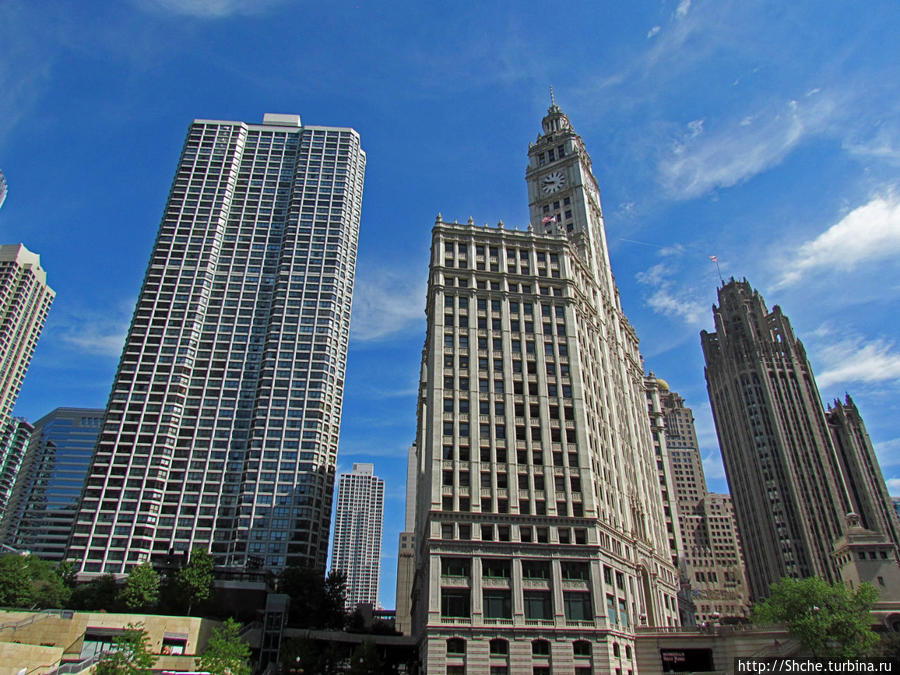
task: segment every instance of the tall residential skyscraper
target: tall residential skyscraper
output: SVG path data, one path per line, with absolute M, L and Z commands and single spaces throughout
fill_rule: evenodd
M 1 170 L 0 172 L 0 207 L 2 207 L 5 200 L 7 196 L 8 188 L 6 179 Z
M 85 482 L 104 413 L 103 409 L 73 408 L 58 408 L 36 422 L 20 469 L 15 480 L 6 515 L 0 525 L 0 540 L 18 549 L 27 550 L 43 559 L 57 561 L 63 560 L 72 530 L 79 500 Z
M 598 192 L 584 144 L 555 103 L 542 121 L 543 132 L 529 149 L 526 176 L 533 227 L 526 231 L 445 222 L 439 215 L 434 227 L 427 301 L 427 333 L 421 370 L 417 441 L 416 575 L 413 596 L 413 623 L 423 666 L 429 673 L 548 672 L 593 672 L 634 669 L 633 633 L 635 625 L 676 626 L 678 579 L 672 566 L 643 389 L 643 375 L 636 335 L 623 314 L 609 264 Z
M 832 554 L 836 541 L 845 534 L 849 514 L 854 512 L 865 517 L 881 509 L 869 510 L 855 495 L 874 489 L 876 481 L 871 470 L 863 481 L 843 468 L 849 463 L 838 459 L 814 377 L 801 341 L 795 337 L 789 321 L 777 305 L 769 313 L 761 296 L 748 282 L 731 280 L 718 289 L 719 305 L 712 308 L 717 331 L 701 333 L 709 395 L 741 537 L 752 600 L 766 598 L 770 584 L 785 576 L 797 577 L 818 576 L 833 582 L 842 576 Z M 863 526 L 889 538 L 896 535 L 883 530 L 883 522 L 863 522 Z M 848 460 L 861 468 L 875 461 L 871 457 Z M 883 486 L 872 493 L 886 496 Z
M 40 264 L 40 256 L 30 251 L 23 244 L 0 245 L 0 420 L 6 421 L 11 414 L 55 294 L 47 284 L 46 273 Z
M 34 427 L 23 418 L 9 417 L 0 422 L 0 529 L 8 519 L 8 509 L 14 486 L 25 458 L 31 435 Z
M 218 565 L 242 567 L 252 558 L 271 570 L 293 563 L 325 571 L 365 164 L 358 134 L 353 129 L 302 125 L 299 116 L 266 114 L 262 124 L 196 119 L 189 129 L 113 386 L 69 551 L 83 574 L 124 573 L 134 564 L 197 547 L 210 550 Z
M 374 475 L 374 465 L 366 463 L 354 463 L 352 473 L 340 475 L 338 489 L 334 538 L 331 565 L 332 571 L 343 571 L 347 576 L 347 608 L 351 610 L 364 603 L 377 607 L 378 599 L 383 521 L 384 481 Z

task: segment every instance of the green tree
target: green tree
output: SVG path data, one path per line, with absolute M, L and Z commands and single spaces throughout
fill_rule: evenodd
M 301 567 L 293 566 L 285 569 L 279 578 L 279 590 L 291 597 L 290 617 L 289 624 L 296 627 L 341 630 L 347 620 L 345 608 L 346 586 L 346 576 L 343 572 L 333 571 L 325 578 L 317 571 Z
M 0 557 L 0 606 L 15 607 L 32 609 L 39 608 L 59 608 L 69 603 L 70 591 L 51 564 L 32 555 L 7 554 Z
M 153 667 L 157 659 L 150 651 L 150 640 L 142 624 L 128 624 L 122 635 L 116 637 L 114 641 L 114 649 L 104 654 L 98 662 L 95 671 L 95 675 L 151 675 Z
M 381 675 L 384 671 L 385 666 L 376 646 L 371 640 L 366 640 L 356 647 L 351 657 L 349 675 Z
M 295 638 L 287 641 L 282 645 L 280 659 L 282 673 L 288 673 L 294 675 L 337 675 L 343 673 L 343 653 L 338 643 L 330 642 L 319 642 L 306 638 Z
M 839 581 L 832 585 L 817 577 L 801 579 L 784 578 L 771 586 L 770 598 L 754 608 L 753 620 L 758 623 L 785 623 L 790 633 L 816 657 L 856 658 L 870 655 L 878 643 L 878 638 L 871 628 L 870 608 L 877 597 L 877 592 L 870 584 L 862 584 L 855 592 Z
M 214 576 L 214 563 L 212 558 L 206 550 L 195 547 L 191 552 L 189 563 L 177 573 L 177 580 L 180 591 L 182 592 L 187 603 L 187 614 L 190 615 L 195 604 L 203 602 L 212 597 Z
M 74 609 L 92 611 L 100 610 L 113 611 L 119 609 L 118 600 L 120 589 L 115 577 L 110 573 L 96 578 L 87 583 L 78 585 L 73 591 L 70 605 Z
M 77 573 L 75 564 L 71 561 L 61 561 L 55 568 L 56 573 L 63 583 L 70 591 L 74 589 L 77 583 Z
M 251 671 L 250 660 L 250 646 L 239 638 L 240 624 L 231 617 L 222 626 L 214 631 L 206 649 L 197 661 L 197 669 L 215 675 L 250 675 Z
M 160 582 L 158 574 L 148 562 L 134 567 L 130 570 L 124 586 L 119 593 L 119 601 L 127 610 L 145 612 L 153 609 L 158 604 Z

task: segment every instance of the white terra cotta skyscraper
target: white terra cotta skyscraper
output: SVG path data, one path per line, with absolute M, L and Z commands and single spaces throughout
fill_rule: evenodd
M 366 156 L 354 129 L 303 125 L 298 115 L 266 114 L 262 124 L 196 119 L 189 128 L 117 372 L 68 553 L 84 576 L 126 573 L 133 565 L 199 548 L 211 551 L 217 565 L 240 569 L 246 566 L 276 570 L 293 563 L 325 572 Z
M 438 216 L 433 232 L 426 313 L 428 320 L 418 404 L 416 554 L 412 625 L 427 673 L 576 674 L 635 671 L 634 627 L 678 625 L 678 578 L 671 559 L 647 411 L 637 336 L 623 313 L 610 266 L 598 189 L 587 150 L 555 102 L 542 121 L 542 132 L 529 148 L 526 173 L 532 226 L 524 230 L 450 223 Z
M 380 577 L 380 567 L 383 521 L 384 481 L 374 475 L 374 465 L 367 463 L 354 463 L 352 472 L 343 474 L 339 477 L 331 567 L 332 571 L 343 571 L 347 576 L 347 608 L 351 611 L 361 604 L 368 604 L 377 608 Z

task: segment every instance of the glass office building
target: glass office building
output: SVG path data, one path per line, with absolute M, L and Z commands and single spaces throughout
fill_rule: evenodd
M 20 550 L 26 550 L 44 560 L 61 561 L 64 557 L 77 509 L 104 413 L 104 409 L 82 408 L 58 408 L 36 421 L 23 460 L 15 478 L 6 515 L 0 528 L 4 543 Z

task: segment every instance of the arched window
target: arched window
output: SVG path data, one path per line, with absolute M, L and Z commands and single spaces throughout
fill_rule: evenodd
M 490 654 L 495 655 L 508 655 L 509 649 L 508 641 L 504 639 L 497 638 L 490 641 Z
M 466 654 L 466 640 L 462 638 L 455 638 L 447 639 L 447 654 Z
M 550 642 L 547 640 L 540 639 L 532 641 L 532 651 L 533 655 L 538 656 L 549 656 L 551 648 Z
M 590 642 L 583 640 L 578 640 L 573 643 L 573 652 L 575 656 L 591 656 L 592 652 L 592 647 Z

